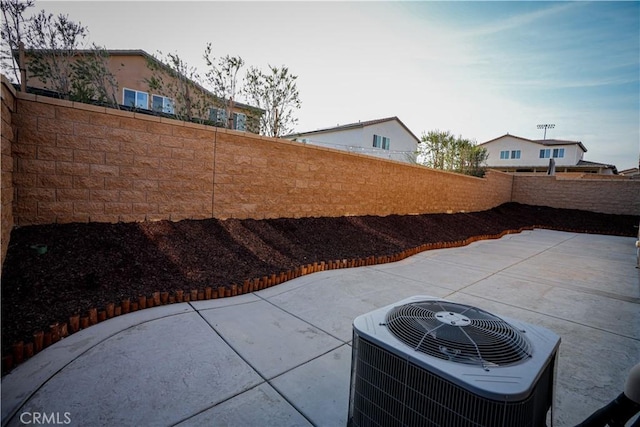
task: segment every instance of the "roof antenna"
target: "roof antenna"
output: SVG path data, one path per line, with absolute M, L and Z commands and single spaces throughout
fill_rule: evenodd
M 536 126 L 539 129 L 544 129 L 544 138 L 542 139 L 546 140 L 546 130 L 549 129 L 553 129 L 555 126 L 555 124 L 540 124 Z

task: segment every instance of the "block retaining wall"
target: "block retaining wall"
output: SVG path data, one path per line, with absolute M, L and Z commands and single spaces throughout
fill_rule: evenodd
M 11 118 L 21 134 L 13 144 L 14 170 L 13 175 L 16 197 L 13 214 L 16 225 L 76 222 L 109 222 L 196 218 L 252 218 L 408 214 L 486 210 L 510 200 L 512 179 L 510 175 L 495 172 L 482 179 L 335 150 L 190 123 L 18 93 L 16 110 Z
M 0 210 L 0 236 L 1 258 L 3 263 L 7 251 L 11 232 L 14 225 L 13 209 L 14 197 L 14 189 L 13 178 L 14 164 L 12 152 L 12 148 L 16 139 L 16 129 L 12 121 L 12 117 L 16 106 L 16 93 L 13 87 L 7 82 L 5 77 L 2 75 L 1 92 L 1 169 Z
M 611 214 L 640 215 L 640 180 L 603 178 L 583 176 L 576 178 L 566 178 L 559 176 L 514 176 L 512 201 L 532 205 L 548 206 L 553 208 L 576 209 Z

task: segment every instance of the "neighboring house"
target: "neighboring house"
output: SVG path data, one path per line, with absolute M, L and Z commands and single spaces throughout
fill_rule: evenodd
M 167 70 L 163 75 L 163 79 L 173 79 L 174 83 L 178 79 L 170 72 L 170 68 L 143 50 L 107 50 L 108 56 L 108 69 L 115 77 L 117 84 L 116 100 L 123 106 L 145 110 L 152 110 L 174 115 L 175 103 L 168 93 L 161 91 L 151 91 L 146 80 L 152 77 L 153 72 L 149 67 L 149 61 L 153 61 L 160 69 Z M 234 103 L 232 117 L 227 118 L 225 109 L 220 107 L 222 103 L 214 94 L 197 83 L 192 83 L 203 92 L 206 102 L 210 105 L 202 118 L 221 125 L 229 121 L 229 127 L 236 130 L 259 133 L 259 118 L 264 110 L 238 102 Z M 30 88 L 49 89 L 44 83 L 37 78 L 29 76 L 26 83 Z M 91 51 L 78 51 L 79 56 Z M 27 51 L 27 65 L 29 57 Z
M 283 138 L 304 143 L 375 156 L 395 160 L 414 163 L 418 145 L 420 141 L 397 117 L 379 119 L 354 123 L 312 131 L 296 133 L 284 136 Z
M 634 168 L 626 169 L 618 172 L 620 175 L 631 179 L 635 179 L 640 180 L 640 168 L 636 167 Z
M 610 165 L 582 160 L 587 151 L 586 147 L 579 141 L 558 140 L 554 139 L 538 140 L 532 140 L 507 134 L 478 145 L 487 150 L 488 156 L 486 163 L 488 168 L 508 172 L 524 172 L 547 173 L 551 158 L 555 163 L 555 171 L 559 173 L 577 172 L 581 173 L 614 174 L 618 173 L 615 165 Z

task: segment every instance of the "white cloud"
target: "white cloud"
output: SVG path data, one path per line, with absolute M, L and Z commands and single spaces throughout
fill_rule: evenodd
M 568 2 L 559 4 L 547 3 L 551 5 L 549 6 L 545 3 L 538 3 L 543 5 L 541 9 L 513 15 L 505 19 L 494 19 L 489 22 L 480 25 L 467 31 L 463 31 L 458 35 L 462 39 L 474 39 L 479 37 L 498 34 L 521 28 L 530 24 L 537 23 L 553 16 L 573 11 L 577 8 L 582 7 L 584 3 L 580 2 Z M 486 14 L 483 18 L 490 18 Z

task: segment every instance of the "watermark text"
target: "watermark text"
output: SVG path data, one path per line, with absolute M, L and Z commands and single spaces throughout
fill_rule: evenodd
M 33 412 L 24 412 L 20 414 L 20 422 L 25 425 L 66 425 L 71 424 L 71 412 L 39 412 L 35 411 Z

